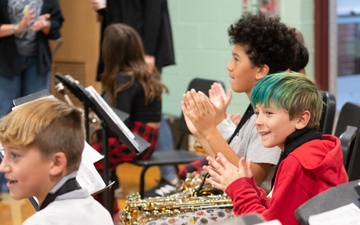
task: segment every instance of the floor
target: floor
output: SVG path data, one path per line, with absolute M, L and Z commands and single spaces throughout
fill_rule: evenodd
M 0 202 L 0 225 L 20 225 L 29 217 L 35 213 L 35 211 L 30 203 L 27 199 L 18 201 L 13 200 L 7 193 L 2 193 L 2 199 Z M 117 167 L 117 171 L 123 191 L 118 197 L 117 199 L 120 209 L 123 209 L 125 205 L 125 199 L 128 194 L 133 193 L 138 191 L 139 189 L 140 167 L 125 163 Z M 146 176 L 146 183 L 145 190 L 149 189 L 155 186 L 160 178 L 160 175 L 158 167 L 152 167 L 147 171 Z

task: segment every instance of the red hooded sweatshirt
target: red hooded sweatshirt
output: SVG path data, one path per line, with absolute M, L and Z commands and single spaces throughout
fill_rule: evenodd
M 284 225 L 300 225 L 296 219 L 294 213 L 297 208 L 311 198 L 320 193 L 330 188 L 349 181 L 348 177 L 345 169 L 343 165 L 343 159 L 340 140 L 336 137 L 331 135 L 323 135 L 323 139 L 312 140 L 301 145 L 289 154 L 279 165 L 276 175 L 271 197 L 267 197 L 265 191 L 258 187 L 253 178 L 240 178 L 228 186 L 226 192 L 232 200 L 234 208 L 235 215 L 245 214 L 255 212 L 259 213 L 267 220 L 278 220 Z

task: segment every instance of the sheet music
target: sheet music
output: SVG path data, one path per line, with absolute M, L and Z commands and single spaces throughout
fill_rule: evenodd
M 87 189 L 90 193 L 94 193 L 106 187 L 106 185 L 102 178 L 96 169 L 93 163 L 104 157 L 100 154 L 98 152 L 85 142 L 85 145 L 84 150 L 82 154 L 82 160 L 76 178 L 81 187 Z
M 342 206 L 333 210 L 332 210 L 322 213 L 310 216 L 309 219 L 309 224 L 312 225 L 360 225 L 360 210 L 354 203 L 350 203 L 350 204 Z
M 116 124 L 122 131 L 125 135 L 138 150 L 139 146 L 137 142 L 135 140 L 135 136 L 123 122 L 116 114 L 113 110 L 98 93 L 92 86 L 88 86 L 90 87 L 85 88 L 89 93 L 100 105 L 108 114 Z
M 97 151 L 93 148 L 85 141 L 85 145 L 83 155 L 86 154 L 86 158 L 87 156 L 93 164 L 94 163 L 98 161 L 99 161 L 105 157 L 102 155 Z

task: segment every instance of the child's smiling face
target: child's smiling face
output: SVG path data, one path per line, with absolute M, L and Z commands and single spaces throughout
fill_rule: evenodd
M 292 133 L 296 130 L 297 118 L 290 120 L 289 113 L 283 109 L 277 108 L 271 101 L 269 107 L 265 107 L 264 105 L 256 104 L 255 111 L 257 118 L 255 123 L 257 130 L 261 136 L 264 147 L 270 148 L 277 146 L 283 150 L 284 146 L 285 139 Z
M 5 178 L 8 180 L 7 185 L 9 189 L 11 197 L 18 200 L 34 196 L 38 198 L 39 201 L 43 200 L 46 196 L 51 187 L 48 187 L 46 180 L 49 176 L 49 171 L 52 163 L 51 160 L 47 160 L 42 157 L 40 151 L 34 147 L 20 147 L 9 144 L 3 144 L 5 152 L 5 156 L 0 166 L 0 172 L 3 172 L 5 174 Z

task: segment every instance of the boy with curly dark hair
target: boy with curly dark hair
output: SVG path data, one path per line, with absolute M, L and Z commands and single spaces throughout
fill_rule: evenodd
M 275 170 L 275 166 L 278 162 L 281 150 L 277 147 L 269 149 L 262 145 L 261 138 L 255 127 L 255 115 L 250 104 L 237 127 L 227 115 L 226 108 L 231 98 L 231 91 L 227 97 L 220 84 L 215 83 L 209 91 L 210 99 L 203 93 L 192 90 L 183 95 L 182 109 L 189 129 L 201 144 L 207 155 L 214 156 L 220 151 L 232 164 L 237 165 L 240 158 L 245 157 L 252 160 L 251 166 L 255 182 L 267 191 L 271 190 L 271 181 Z M 293 64 L 298 50 L 295 30 L 282 23 L 279 18 L 268 18 L 261 13 L 254 15 L 245 15 L 229 27 L 228 31 L 230 44 L 233 44 L 232 57 L 226 68 L 229 72 L 230 82 L 233 92 L 244 93 L 250 98 L 252 89 L 258 81 L 269 74 L 288 70 Z M 182 214 L 177 216 L 155 221 L 151 224 L 205 224 L 209 225 L 232 217 L 232 211 L 228 209 L 207 209 Z M 185 175 L 190 167 L 185 167 L 179 175 Z M 202 169 L 201 162 L 194 167 Z

